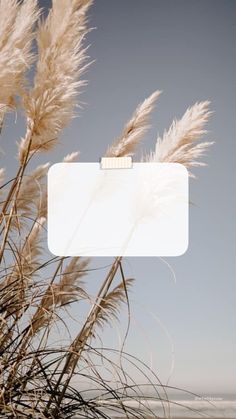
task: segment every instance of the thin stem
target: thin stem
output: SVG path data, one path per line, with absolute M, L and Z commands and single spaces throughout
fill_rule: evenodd
M 7 224 L 5 228 L 5 232 L 2 245 L 1 247 L 0 256 L 0 263 L 1 263 L 5 248 L 5 247 L 10 229 L 13 213 L 15 209 L 17 199 L 21 185 L 24 173 L 28 163 L 28 159 L 30 152 L 32 141 L 32 130 L 29 130 L 27 134 L 25 136 L 29 138 L 28 143 L 28 145 L 24 160 L 22 164 L 20 166 L 16 177 L 14 183 L 13 183 L 9 193 L 10 198 L 7 198 L 6 202 L 5 203 L 4 208 L 2 211 L 2 217 L 3 217 L 0 222 L 4 219 L 5 214 L 4 213 L 11 199 L 14 192 L 15 190 L 15 194 L 13 203 L 8 217 Z

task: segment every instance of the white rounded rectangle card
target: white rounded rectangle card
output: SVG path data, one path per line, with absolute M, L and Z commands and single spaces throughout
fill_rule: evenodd
M 188 246 L 188 172 L 183 165 L 172 163 L 133 163 L 129 168 L 123 159 L 121 167 L 106 162 L 103 166 L 99 163 L 59 163 L 52 166 L 48 174 L 48 246 L 50 251 L 57 256 L 178 256 L 184 253 Z

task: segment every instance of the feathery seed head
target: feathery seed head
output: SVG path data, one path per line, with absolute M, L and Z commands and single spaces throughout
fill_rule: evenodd
M 149 127 L 149 121 L 150 115 L 154 108 L 156 101 L 162 92 L 156 90 L 153 94 L 146 99 L 140 104 L 135 111 L 132 117 L 125 126 L 122 135 L 115 141 L 113 145 L 109 147 L 107 151 L 106 156 L 111 157 L 120 157 L 130 155 L 132 155 L 137 145 L 142 139 Z

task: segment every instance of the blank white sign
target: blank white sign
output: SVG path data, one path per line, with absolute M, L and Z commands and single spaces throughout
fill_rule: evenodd
M 99 163 L 58 163 L 51 167 L 48 174 L 48 247 L 53 254 L 59 256 L 179 256 L 187 250 L 188 244 L 188 172 L 183 165 L 172 163 L 133 163 L 133 168 L 123 169 L 102 169 Z

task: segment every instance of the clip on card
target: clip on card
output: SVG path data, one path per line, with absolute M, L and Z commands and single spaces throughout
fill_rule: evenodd
M 183 254 L 186 250 L 188 245 L 188 172 L 182 164 L 147 162 L 133 163 L 131 157 L 103 157 L 99 163 L 59 163 L 54 165 L 49 169 L 48 178 L 48 246 L 51 252 L 58 256 L 175 256 Z
M 131 168 L 133 167 L 132 158 L 133 157 L 128 156 L 126 157 L 105 157 L 101 158 L 100 165 L 101 169 L 124 169 Z

